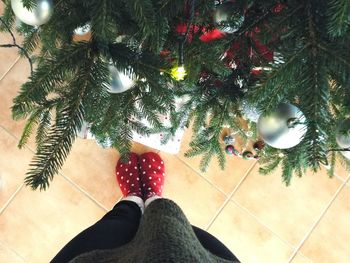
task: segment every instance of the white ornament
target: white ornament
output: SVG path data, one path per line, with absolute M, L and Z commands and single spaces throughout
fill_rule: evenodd
M 131 70 L 127 70 L 124 72 L 119 71 L 115 66 L 111 65 L 109 66 L 110 76 L 110 82 L 108 86 L 108 91 L 113 94 L 117 93 L 121 93 L 126 91 L 133 87 L 135 83 L 130 77 L 132 74 Z
M 302 112 L 294 105 L 282 103 L 277 108 L 272 114 L 266 116 L 264 115 L 260 116 L 258 123 L 258 130 L 263 140 L 269 145 L 275 148 L 280 149 L 286 149 L 291 148 L 295 146 L 300 143 L 307 131 L 307 127 L 305 123 L 306 119 Z
M 241 105 L 241 111 L 244 118 L 255 123 L 258 122 L 259 116 L 260 118 L 261 113 L 258 109 L 253 107 L 250 105 L 245 101 L 243 101 Z
M 53 1 L 51 0 L 36 0 L 36 7 L 30 10 L 24 7 L 22 1 L 23 0 L 11 0 L 11 6 L 13 11 L 18 19 L 22 21 L 24 23 L 33 26 L 39 26 L 48 22 L 50 19 L 53 13 Z
M 339 147 L 344 148 L 350 148 L 350 120 L 345 120 L 339 124 L 336 130 L 336 141 Z M 341 153 L 345 158 L 350 159 L 350 151 L 341 151 Z
M 90 32 L 91 30 L 91 24 L 89 23 L 85 24 L 84 26 L 78 27 L 74 30 L 74 34 L 79 35 L 81 36 L 86 34 Z

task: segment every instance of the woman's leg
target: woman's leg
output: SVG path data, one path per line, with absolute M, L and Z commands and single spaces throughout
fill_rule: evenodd
M 221 258 L 234 261 L 238 261 L 238 260 L 232 252 L 223 244 L 217 239 L 213 236 L 207 232 L 197 227 L 193 226 L 192 227 L 198 239 L 204 248 L 211 252 L 213 254 Z
M 124 245 L 133 239 L 138 229 L 142 213 L 138 203 L 131 201 L 124 200 L 119 202 L 116 206 L 94 225 L 88 228 L 79 234 L 74 238 L 65 246 L 62 249 L 51 262 L 56 263 L 61 263 L 68 262 L 80 254 L 99 249 L 109 249 Z

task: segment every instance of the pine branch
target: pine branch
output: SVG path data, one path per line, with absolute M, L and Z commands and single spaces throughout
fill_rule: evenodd
M 18 148 L 22 149 L 27 142 L 32 132 L 34 127 L 39 123 L 39 120 L 41 112 L 39 109 L 36 109 L 31 115 L 27 121 L 22 133 L 22 135 L 18 144 Z
M 158 25 L 156 23 L 156 19 L 157 15 L 156 14 L 151 0 L 125 0 L 124 2 L 129 12 L 134 20 L 136 21 L 140 31 L 136 34 L 142 34 L 144 40 L 154 38 L 159 40 L 159 36 L 156 35 L 157 31 L 156 29 Z
M 343 35 L 348 29 L 350 24 L 350 1 L 346 0 L 332 0 L 328 1 L 328 10 L 327 14 L 328 20 L 328 32 L 330 36 L 335 37 L 339 37 Z
M 77 61 L 85 60 L 87 51 L 90 46 L 86 43 L 80 43 L 56 51 L 53 56 L 46 59 L 32 74 L 29 81 L 22 86 L 20 92 L 14 100 L 14 104 L 12 107 L 12 114 L 14 119 L 20 119 L 26 117 L 36 105 L 40 105 L 44 101 L 46 97 L 57 85 L 61 84 L 65 81 L 67 74 L 73 72 Z
M 68 155 L 76 136 L 76 130 L 80 129 L 83 121 L 83 112 L 82 101 L 84 94 L 85 88 L 79 88 L 80 90 L 78 97 L 71 99 L 65 107 L 57 113 L 56 125 L 51 129 L 44 143 L 39 147 L 35 156 L 31 164 L 31 168 L 25 180 L 26 185 L 29 185 L 34 190 L 38 188 L 41 190 L 45 190 L 49 185 L 49 181 L 52 181 L 54 174 L 56 174 Z
M 117 32 L 116 23 L 114 22 L 114 18 L 112 14 L 112 0 L 102 0 L 96 2 L 91 5 L 88 3 L 88 6 L 91 10 L 92 19 L 91 20 L 92 30 L 92 34 L 99 44 L 100 48 L 102 49 L 107 47 L 107 44 L 111 42 L 111 39 L 116 38 Z
M 39 124 L 37 129 L 36 140 L 37 148 L 43 147 L 42 146 L 43 144 L 47 138 L 49 130 L 51 126 L 51 114 L 50 109 L 45 111 L 41 114 L 39 121 Z

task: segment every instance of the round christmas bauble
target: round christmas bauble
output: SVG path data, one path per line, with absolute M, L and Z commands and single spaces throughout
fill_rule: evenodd
M 109 66 L 110 76 L 110 81 L 108 89 L 109 92 L 114 94 L 119 93 L 125 92 L 131 88 L 135 85 L 135 82 L 129 77 L 131 74 L 130 70 L 127 70 L 125 73 L 118 70 L 115 66 L 111 65 Z
M 226 145 L 225 152 L 229 155 L 237 155 L 237 151 L 234 147 L 233 145 L 228 145 L 227 147 Z
M 222 32 L 231 34 L 232 33 L 236 32 L 242 25 L 244 21 L 244 16 L 240 15 L 237 11 L 237 8 L 233 2 L 229 1 L 228 1 L 221 4 L 219 4 L 215 7 L 213 17 L 214 22 L 217 28 L 218 29 Z
M 33 26 L 39 26 L 44 24 L 48 22 L 50 19 L 53 13 L 53 1 L 51 0 L 36 0 L 36 6 L 32 9 L 30 10 L 24 7 L 22 3 L 22 0 L 11 0 L 11 6 L 13 11 L 18 19 L 22 21 L 24 23 Z
M 305 123 L 306 120 L 304 114 L 295 106 L 290 104 L 282 103 L 276 109 L 276 110 L 269 115 L 264 115 L 260 116 L 257 124 L 259 133 L 266 144 L 278 149 L 286 149 L 291 148 L 295 146 L 301 142 L 304 136 L 307 131 L 307 127 Z
M 78 27 L 74 30 L 74 34 L 81 36 L 82 36 L 90 32 L 91 30 L 91 24 L 89 23 L 86 24 L 80 27 Z
M 252 122 L 256 123 L 258 120 L 261 114 L 261 112 L 256 108 L 250 105 L 248 102 L 244 101 L 241 104 L 241 111 L 244 118 Z
M 265 146 L 265 145 L 264 141 L 260 140 L 261 141 L 256 141 L 253 145 L 254 150 L 257 151 L 261 151 Z
M 254 159 L 254 154 L 252 152 L 248 151 L 244 151 L 242 154 L 243 159 L 247 160 L 251 160 Z
M 227 145 L 231 145 L 234 144 L 235 140 L 235 138 L 231 135 L 227 135 L 223 137 L 225 138 L 223 139 L 225 144 Z
M 336 141 L 339 147 L 344 148 L 350 148 L 350 120 L 345 120 L 341 122 L 340 122 L 337 127 L 336 130 Z M 350 159 L 350 151 L 341 151 L 341 154 L 348 159 Z

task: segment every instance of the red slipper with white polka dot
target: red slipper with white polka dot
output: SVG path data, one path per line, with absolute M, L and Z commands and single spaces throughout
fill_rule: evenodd
M 142 184 L 141 187 L 143 190 L 144 201 L 153 196 L 162 196 L 164 181 L 165 172 L 164 163 L 160 156 L 158 154 L 151 152 L 143 154 L 139 157 L 140 171 L 140 176 Z
M 138 162 L 138 158 L 137 154 L 133 153 L 130 153 L 128 160 L 124 162 L 120 159 L 119 160 L 116 167 L 116 175 L 118 184 L 121 190 L 124 197 L 129 196 L 137 196 L 142 198 L 141 182 L 140 180 Z

